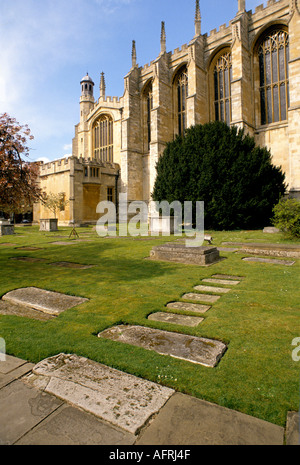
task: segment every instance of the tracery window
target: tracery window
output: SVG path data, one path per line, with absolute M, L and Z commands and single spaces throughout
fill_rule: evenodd
M 175 81 L 175 86 L 177 97 L 177 110 L 178 132 L 179 135 L 183 135 L 187 126 L 186 109 L 186 101 L 188 94 L 188 75 L 187 68 L 185 65 L 178 74 Z
M 289 50 L 289 37 L 287 32 L 283 30 L 275 30 L 264 37 L 258 48 L 260 83 L 260 92 L 261 124 L 263 125 L 288 119 L 287 118 L 287 112 L 289 101 L 289 77 L 288 72 Z
M 214 68 L 214 102 L 215 120 L 227 122 L 225 123 L 230 124 L 231 120 L 231 92 L 232 70 L 231 52 L 226 52 L 225 54 L 221 55 L 218 59 Z
M 105 162 L 113 162 L 113 122 L 112 118 L 108 115 L 101 115 L 99 119 L 94 123 L 93 130 L 94 156 L 95 159 Z
M 146 132 L 146 142 L 148 151 L 150 150 L 151 136 L 151 112 L 153 108 L 153 97 L 152 86 L 152 82 L 150 82 L 146 87 L 144 92 L 145 112 Z

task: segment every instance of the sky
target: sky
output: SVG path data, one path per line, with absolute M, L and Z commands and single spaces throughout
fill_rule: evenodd
M 88 73 L 93 79 L 95 84 L 94 93 L 95 100 L 99 98 L 100 73 L 105 72 L 106 95 L 122 97 L 124 90 L 124 78 L 131 67 L 132 40 L 136 40 L 137 62 L 140 67 L 159 57 L 161 21 L 165 21 L 167 48 L 167 53 L 191 41 L 194 35 L 195 0 L 9 0 L 0 0 L 0 114 L 7 113 L 23 125 L 27 123 L 35 140 L 29 142 L 30 152 L 30 161 L 42 160 L 49 161 L 70 155 L 72 151 L 72 141 L 75 132 L 74 127 L 79 121 L 80 80 Z M 200 0 L 203 34 L 207 33 L 234 18 L 237 12 L 238 0 Z M 254 11 L 256 6 L 262 3 L 266 4 L 266 0 L 246 0 L 246 9 Z

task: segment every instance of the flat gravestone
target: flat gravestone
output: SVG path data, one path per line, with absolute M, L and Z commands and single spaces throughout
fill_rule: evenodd
M 198 326 L 203 320 L 203 318 L 192 316 L 183 315 L 171 313 L 161 312 L 157 312 L 148 316 L 148 319 L 151 320 L 161 322 L 174 324 L 193 327 Z
M 7 242 L 5 243 L 0 243 L 0 246 L 14 246 L 17 244 Z
M 230 291 L 230 289 L 226 288 L 217 287 L 209 286 L 199 285 L 194 287 L 195 290 L 203 292 L 210 292 L 214 293 L 214 292 L 218 293 L 222 293 L 222 294 L 226 293 Z
M 246 257 L 248 258 L 243 258 L 243 261 L 250 262 L 254 262 L 271 264 L 275 264 L 288 266 L 292 266 L 295 262 L 296 261 L 291 261 L 280 259 L 263 258 L 257 257 Z
M 67 241 L 59 241 L 51 242 L 52 244 L 57 245 L 72 245 L 84 242 L 90 242 L 90 240 L 88 239 L 81 239 L 73 240 L 75 239 Z
M 20 247 L 16 247 L 16 249 L 20 250 L 33 251 L 37 250 L 41 250 L 43 249 L 39 247 L 29 246 L 24 246 Z
M 31 257 L 27 257 L 25 256 L 23 257 L 12 257 L 9 259 L 13 260 L 25 262 L 41 262 L 46 261 L 43 259 Z
M 57 315 L 73 307 L 88 301 L 86 298 L 77 297 L 32 287 L 22 288 L 9 292 L 2 297 L 2 299 L 20 305 L 26 306 L 53 315 Z
M 164 331 L 147 327 L 137 326 L 128 326 L 123 325 L 110 328 L 97 335 L 101 337 L 151 350 L 163 355 L 167 355 L 176 358 L 210 367 L 215 367 L 227 349 L 226 345 L 220 341 L 203 338 L 177 333 Z
M 181 263 L 184 264 L 190 264 L 203 266 L 210 265 L 219 261 L 220 259 L 219 252 L 216 247 L 207 247 L 203 246 L 199 247 L 188 247 L 183 244 L 176 242 L 177 243 L 168 243 L 158 246 L 153 247 L 150 253 L 150 258 L 154 260 L 158 260 Z
M 202 280 L 204 282 L 213 284 L 228 285 L 236 285 L 240 283 L 240 281 L 234 280 L 230 280 L 215 278 L 206 278 Z
M 211 277 L 219 279 L 236 280 L 240 281 L 240 280 L 244 279 L 244 277 L 238 276 L 229 275 L 219 274 L 215 274 Z
M 54 395 L 121 428 L 134 434 L 144 425 L 151 416 L 157 413 L 174 392 L 173 390 L 119 371 L 85 358 L 74 355 L 61 354 L 42 361 L 33 368 L 32 373 L 26 378 L 26 382 L 49 393 Z
M 188 300 L 205 302 L 209 303 L 213 303 L 217 301 L 220 297 L 221 296 L 205 294 L 191 293 L 187 293 L 182 296 L 182 299 Z
M 168 308 L 195 313 L 202 313 L 200 314 L 207 312 L 211 307 L 212 306 L 197 304 L 182 302 L 171 302 L 166 305 L 167 309 Z
M 49 265 L 54 266 L 69 268 L 76 269 L 88 269 L 93 267 L 96 265 L 86 265 L 70 262 L 60 261 L 62 262 L 54 262 L 49 264 Z
M 55 316 L 43 312 L 26 306 L 20 305 L 15 304 L 9 301 L 4 300 L 0 300 L 0 314 L 5 315 L 11 315 L 20 317 L 24 317 L 37 320 L 44 321 L 55 318 Z

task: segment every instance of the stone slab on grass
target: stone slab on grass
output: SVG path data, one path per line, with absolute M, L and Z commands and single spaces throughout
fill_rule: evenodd
M 202 282 L 214 284 L 227 285 L 236 285 L 240 283 L 240 281 L 234 280 L 230 280 L 214 278 L 206 278 L 202 280 Z
M 227 348 L 225 344 L 219 341 L 210 339 L 192 336 L 173 332 L 169 332 L 151 328 L 139 326 L 130 326 L 120 325 L 108 329 L 98 334 L 98 336 L 120 342 L 129 344 L 151 350 L 163 355 L 167 355 L 176 358 L 210 367 L 215 367 L 225 352 Z
M 44 321 L 55 318 L 55 316 L 26 306 L 20 305 L 15 304 L 9 301 L 4 300 L 0 300 L 0 314 L 5 315 L 11 315 L 33 319 L 41 321 Z
M 54 262 L 49 264 L 49 265 L 54 266 L 69 268 L 76 269 L 88 269 L 93 267 L 96 265 L 86 265 L 70 262 L 63 261 L 59 262 Z
M 219 274 L 215 274 L 211 277 L 219 279 L 236 280 L 240 281 L 240 280 L 244 279 L 244 277 L 231 275 Z
M 53 315 L 57 315 L 64 311 L 88 301 L 89 299 L 63 294 L 34 287 L 27 287 L 14 290 L 9 292 L 2 297 L 3 300 L 9 301 L 15 304 L 29 307 Z
M 232 289 L 217 287 L 210 286 L 199 285 L 194 287 L 194 289 L 198 291 L 205 292 L 220 293 L 224 294 L 230 291 Z
M 149 321 L 150 320 L 174 324 L 194 327 L 199 325 L 203 320 L 203 318 L 192 316 L 176 314 L 172 313 L 161 312 L 157 312 L 148 316 Z
M 38 250 L 42 250 L 42 248 L 33 246 L 22 246 L 20 247 L 16 247 L 16 249 L 20 250 L 33 251 Z
M 83 357 L 67 354 L 61 354 L 44 360 L 34 367 L 31 374 L 26 378 L 26 382 L 34 386 L 58 397 L 110 423 L 135 435 L 152 415 L 157 413 L 174 392 L 173 390 L 119 371 L 103 365 Z
M 24 256 L 25 257 L 12 257 L 9 259 L 13 260 L 32 263 L 37 262 L 41 262 L 45 261 L 44 259 L 32 257 L 28 257 Z
M 182 299 L 194 301 L 199 301 L 203 302 L 212 303 L 216 302 L 220 297 L 221 296 L 205 294 L 191 293 L 187 293 L 182 296 Z
M 172 242 L 170 243 L 162 244 L 162 245 L 153 247 L 150 253 L 150 258 L 154 260 L 158 260 L 181 263 L 184 264 L 190 264 L 204 266 L 210 265 L 219 261 L 220 259 L 219 252 L 216 247 L 207 247 L 203 246 L 199 247 L 188 247 L 184 244 L 177 242 Z
M 242 260 L 248 262 L 256 262 L 261 263 L 274 264 L 287 266 L 291 266 L 296 262 L 294 261 L 280 259 L 264 258 L 258 257 L 247 257 L 242 259 Z
M 199 313 L 201 314 L 207 312 L 211 307 L 212 306 L 197 304 L 182 302 L 171 302 L 166 305 L 167 308 L 175 309 L 183 311 L 195 313 Z

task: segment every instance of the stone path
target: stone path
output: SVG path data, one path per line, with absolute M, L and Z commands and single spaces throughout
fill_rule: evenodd
M 142 380 L 81 357 L 63 353 L 34 365 L 24 360 L 6 355 L 6 361 L 0 362 L 0 445 L 107 445 L 111 446 L 132 445 L 182 446 L 201 445 L 283 445 L 285 436 L 287 444 L 299 445 L 299 412 L 289 412 L 286 429 L 251 416 L 177 392 L 157 384 Z M 133 406 L 134 414 L 125 421 Z M 95 414 L 90 413 L 91 408 L 95 408 Z M 57 395 L 51 393 L 54 388 Z M 117 415 L 118 410 L 124 414 Z

